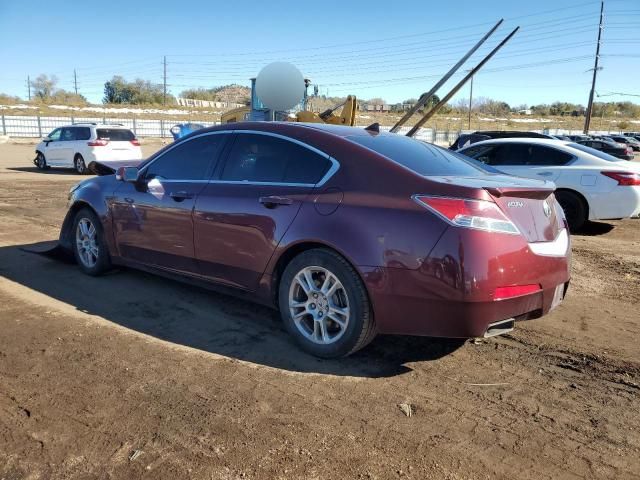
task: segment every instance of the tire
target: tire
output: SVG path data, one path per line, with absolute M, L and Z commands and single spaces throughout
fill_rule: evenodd
M 555 195 L 557 200 L 564 211 L 570 231 L 574 232 L 583 227 L 587 220 L 587 207 L 581 197 L 574 193 L 569 191 L 558 191 Z
M 80 154 L 77 154 L 74 158 L 74 167 L 77 173 L 81 175 L 84 175 L 88 173 L 88 171 L 85 162 L 83 158 Z
M 73 246 L 74 256 L 81 270 L 85 273 L 92 276 L 97 276 L 103 274 L 111 268 L 111 263 L 109 253 L 104 238 L 104 233 L 101 222 L 95 213 L 86 207 L 78 211 L 74 219 L 73 228 L 71 232 L 71 242 Z
M 368 296 L 364 285 L 357 272 L 344 258 L 332 251 L 325 249 L 312 249 L 299 254 L 288 264 L 283 273 L 278 290 L 278 301 L 282 319 L 287 329 L 302 349 L 310 354 L 324 358 L 335 358 L 347 356 L 364 347 L 375 337 L 376 331 Z
M 46 170 L 50 167 L 47 164 L 45 157 L 41 152 L 37 152 L 36 161 L 36 167 L 40 170 Z

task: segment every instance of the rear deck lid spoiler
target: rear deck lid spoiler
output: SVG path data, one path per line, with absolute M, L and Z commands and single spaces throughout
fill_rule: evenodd
M 516 197 L 523 198 L 544 200 L 552 193 L 555 191 L 555 187 L 485 187 L 484 189 L 496 198 L 505 197 Z

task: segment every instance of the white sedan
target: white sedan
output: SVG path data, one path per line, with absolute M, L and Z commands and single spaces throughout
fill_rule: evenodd
M 506 138 L 482 141 L 457 151 L 504 173 L 522 177 L 550 180 L 556 184 L 556 198 L 563 208 L 571 230 L 576 231 L 588 220 L 598 220 L 617 219 L 640 216 L 640 162 L 621 160 L 589 147 L 566 141 L 532 138 Z

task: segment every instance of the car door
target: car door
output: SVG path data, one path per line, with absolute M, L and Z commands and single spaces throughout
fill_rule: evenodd
M 211 280 L 247 290 L 255 290 L 269 260 L 285 232 L 296 216 L 303 202 L 334 164 L 328 155 L 293 139 L 264 132 L 239 132 L 234 135 L 234 140 L 226 159 L 196 201 L 194 217 L 194 233 L 195 251 L 202 275 Z
M 47 137 L 47 139 L 43 148 L 43 152 L 48 165 L 51 166 L 58 166 L 60 162 L 60 157 L 61 153 L 60 142 L 62 132 L 62 128 L 57 128 L 52 131 Z
M 76 131 L 75 127 L 64 127 L 62 129 L 60 141 L 58 144 L 58 151 L 57 151 L 59 166 L 64 167 L 74 167 L 74 159 L 76 135 L 75 136 Z
M 548 145 L 529 144 L 529 154 L 527 164 L 518 166 L 514 170 L 516 175 L 521 176 L 527 176 L 531 178 L 538 178 L 544 180 L 557 181 L 565 169 L 564 167 L 573 161 L 575 157 L 568 153 Z
M 119 253 L 124 259 L 184 274 L 197 274 L 197 266 L 194 258 L 193 225 L 192 213 L 197 197 L 207 183 L 227 139 L 227 134 L 211 132 L 179 143 L 159 155 L 141 169 L 138 183 L 123 183 L 114 193 L 111 204 L 113 218 L 115 242 Z
M 560 175 L 560 171 L 556 168 L 556 163 L 566 163 L 573 157 L 569 155 L 547 146 L 517 142 L 512 143 L 501 143 L 489 151 L 479 155 L 477 159 L 505 173 L 516 176 L 554 181 Z

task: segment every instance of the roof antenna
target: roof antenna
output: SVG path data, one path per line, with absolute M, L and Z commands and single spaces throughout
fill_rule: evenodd
M 365 130 L 378 133 L 380 132 L 380 124 L 377 122 L 366 127 Z

